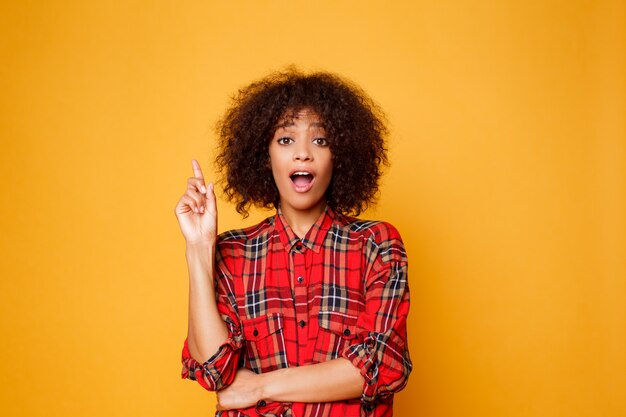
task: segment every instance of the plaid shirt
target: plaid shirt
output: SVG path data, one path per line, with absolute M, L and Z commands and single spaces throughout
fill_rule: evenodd
M 207 390 L 220 390 L 231 383 L 239 366 L 259 373 L 269 372 L 281 368 L 309 365 L 342 357 L 352 362 L 360 371 L 365 380 L 362 398 L 326 403 L 285 403 L 260 401 L 254 408 L 217 412 L 217 416 L 295 416 L 299 417 L 336 416 L 392 416 L 393 394 L 405 386 L 412 367 L 407 346 L 406 322 L 409 306 L 406 254 L 399 233 L 388 223 L 361 220 L 337 214 L 328 208 L 303 239 L 297 238 L 280 212 L 253 227 L 226 232 L 219 236 L 216 253 L 216 286 L 218 309 L 227 325 L 229 336 L 214 355 L 203 364 L 192 359 L 185 340 L 182 357 L 183 365 L 182 377 L 196 380 Z

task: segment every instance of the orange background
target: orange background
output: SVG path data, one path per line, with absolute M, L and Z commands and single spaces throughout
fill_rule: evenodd
M 224 110 L 229 96 L 248 82 L 293 62 L 304 69 L 327 69 L 342 74 L 364 87 L 387 111 L 391 124 L 391 167 L 385 176 L 379 206 L 363 216 L 388 220 L 402 232 L 409 253 L 412 300 L 409 343 L 415 367 L 407 388 L 397 396 L 396 415 L 437 417 L 626 416 L 626 21 L 623 1 L 551 1 L 507 2 L 446 0 L 441 2 L 133 1 L 91 2 L 78 1 L 4 2 L 0 6 L 0 185 L 0 251 L 1 407 L 3 416 L 145 416 L 212 415 L 215 396 L 180 378 L 180 353 L 186 330 L 187 277 L 183 239 L 172 211 L 191 173 L 190 159 L 198 158 L 209 175 L 215 140 L 211 127 Z M 229 205 L 220 202 L 220 230 L 247 225 L 269 214 L 261 211 L 243 222 Z

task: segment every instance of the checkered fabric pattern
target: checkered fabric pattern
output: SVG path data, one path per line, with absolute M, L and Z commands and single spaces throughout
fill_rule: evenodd
M 268 403 L 248 409 L 217 412 L 217 416 L 296 416 L 300 417 L 335 416 L 392 416 L 393 394 L 405 386 L 412 367 L 407 346 L 406 322 L 409 306 L 406 254 L 399 232 L 389 223 L 361 220 L 341 215 L 328 208 L 303 239 L 298 238 L 288 225 L 279 209 L 276 215 L 250 228 L 226 232 L 220 235 L 216 254 L 216 283 L 218 308 L 229 330 L 229 337 L 213 356 L 202 365 L 191 357 L 185 340 L 182 357 L 183 365 L 182 377 L 198 381 L 207 390 L 220 390 L 231 383 L 239 366 L 262 374 L 282 368 L 308 365 L 343 357 L 358 367 L 365 380 L 362 398 L 329 403 Z

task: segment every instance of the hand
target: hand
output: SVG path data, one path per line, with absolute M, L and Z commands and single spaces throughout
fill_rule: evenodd
M 246 408 L 256 405 L 259 400 L 263 399 L 261 376 L 245 368 L 241 368 L 237 372 L 233 383 L 226 388 L 217 392 L 217 410 L 239 409 Z
M 205 185 L 205 181 L 199 164 L 196 160 L 192 160 L 192 164 L 194 176 L 187 180 L 187 189 L 185 193 L 178 202 L 175 208 L 175 213 L 184 237 L 188 245 L 203 244 L 215 244 L 217 233 L 217 216 L 216 199 L 212 184 Z

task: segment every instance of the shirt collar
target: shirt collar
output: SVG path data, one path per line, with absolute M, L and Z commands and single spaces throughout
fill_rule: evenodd
M 328 205 L 325 210 L 319 217 L 302 239 L 297 236 L 287 222 L 279 206 L 275 219 L 275 229 L 279 236 L 281 242 L 287 250 L 291 251 L 294 245 L 300 243 L 309 249 L 319 253 L 319 251 L 336 215 L 332 209 Z

